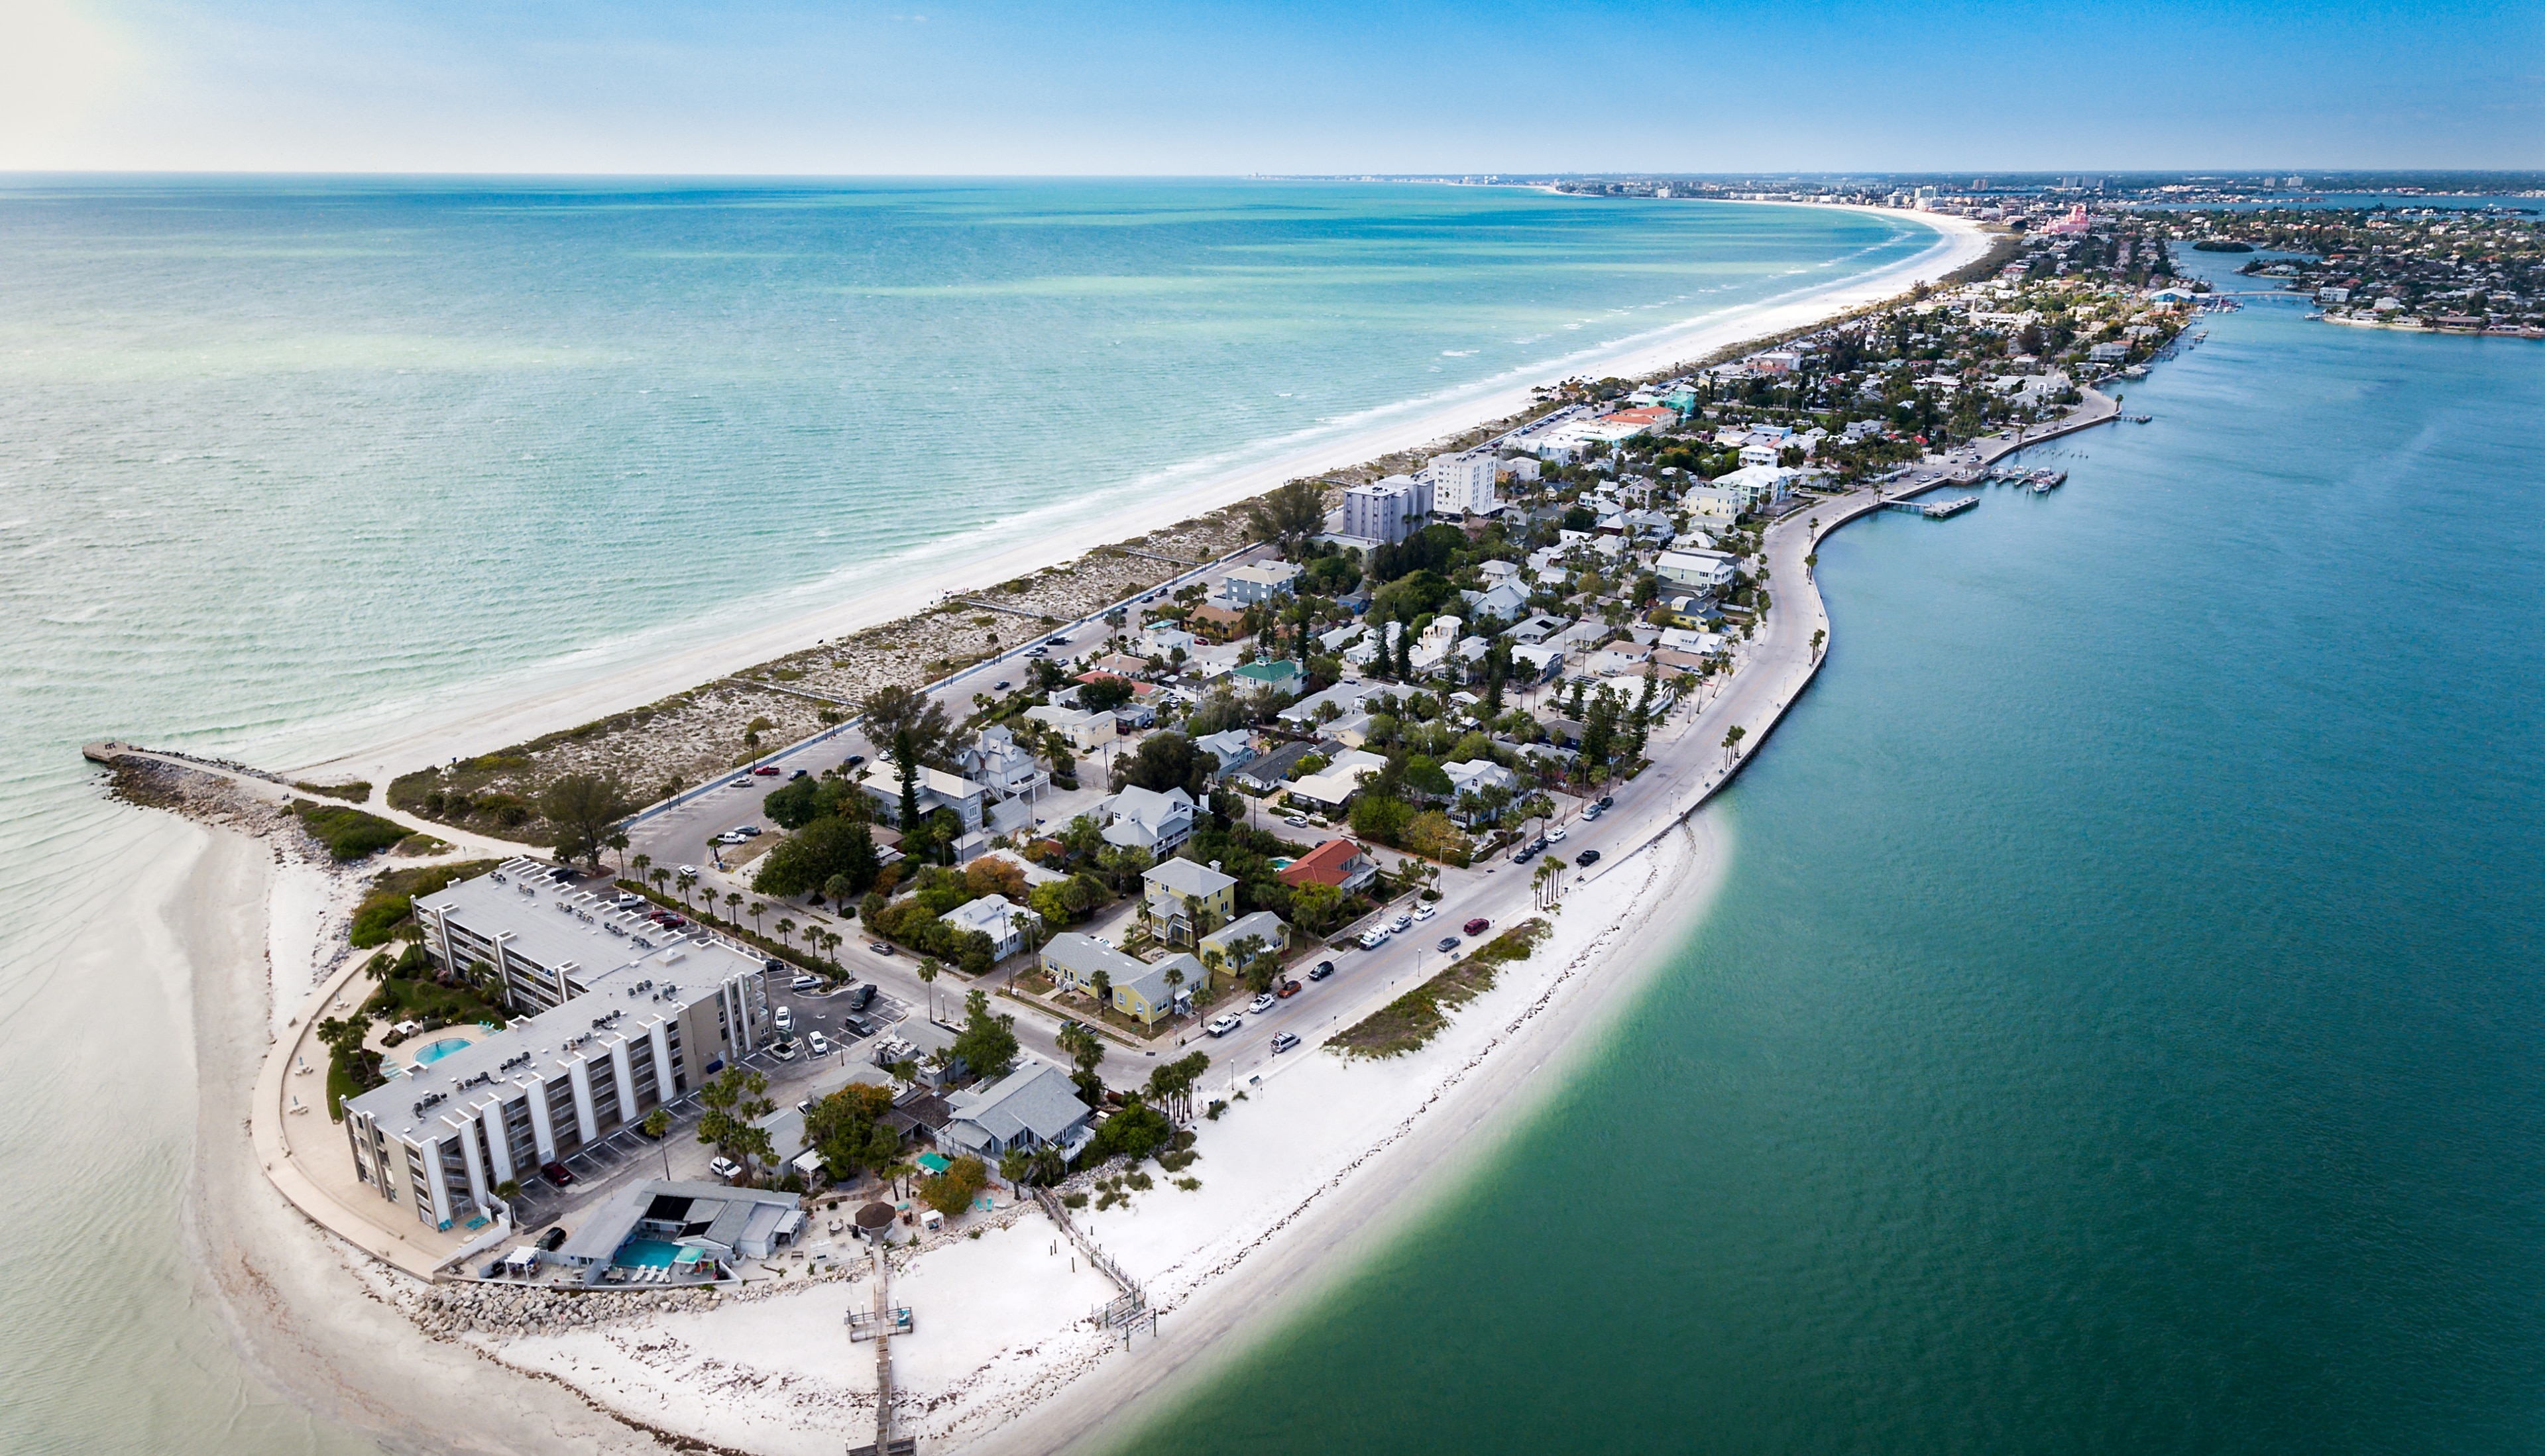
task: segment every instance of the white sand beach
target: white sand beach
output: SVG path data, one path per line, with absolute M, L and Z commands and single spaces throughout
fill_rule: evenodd
M 915 1335 L 894 1340 L 898 1430 L 942 1448 L 1049 1452 L 1094 1435 L 1135 1395 L 1206 1371 L 1313 1301 L 1395 1225 L 1498 1146 L 1532 1101 L 1561 1084 L 1563 1063 L 1596 1047 L 1600 1023 L 1667 959 L 1678 927 L 1704 910 L 1726 858 L 1718 815 L 1703 815 L 1626 867 L 1578 890 L 1555 920 L 1555 932 L 1418 1054 L 1375 1063 L 1309 1051 L 1275 1064 L 1220 1119 L 1197 1122 L 1197 1191 L 1177 1190 L 1162 1176 L 1126 1208 L 1081 1212 L 1081 1226 L 1146 1289 L 1163 1333 L 1122 1344 L 1087 1319 L 1116 1292 L 1036 1210 L 976 1240 L 960 1237 L 920 1254 L 893 1282 L 893 1300 L 914 1310 Z M 770 1453 L 829 1453 L 872 1430 L 874 1376 L 870 1347 L 849 1345 L 843 1312 L 870 1295 L 867 1284 L 837 1282 L 700 1313 L 663 1313 L 595 1329 L 476 1342 L 505 1364 L 550 1376 L 650 1426 L 708 1442 Z M 1230 1086 L 1212 1079 L 1205 1093 L 1226 1097 Z
M 1986 256 L 1992 238 L 1977 222 L 1954 216 L 1856 208 L 1894 219 L 1909 217 L 1937 230 L 1935 245 L 1906 263 L 1815 289 L 1807 284 L 1771 303 L 1733 308 L 1581 352 L 1558 364 L 1445 401 L 1417 401 L 1372 414 L 1360 430 L 1264 463 L 1207 477 L 1143 509 L 1100 513 L 1066 526 L 1003 534 L 1021 544 L 935 570 L 916 571 L 894 585 L 636 661 L 608 663 L 588 669 L 552 664 L 536 677 L 399 706 L 396 730 L 365 748 L 293 769 L 320 779 L 355 778 L 372 782 L 380 794 L 396 774 L 525 740 L 656 699 L 791 651 L 909 615 L 957 591 L 977 588 L 1074 559 L 1089 550 L 1259 496 L 1288 480 L 1342 468 L 1444 439 L 1526 408 L 1535 386 L 1578 374 L 1636 375 L 1666 370 L 1732 345 L 1792 329 L 1904 292 Z
M 1110 1286 L 1080 1269 L 1041 1215 L 924 1254 L 894 1288 L 918 1313 L 918 1333 L 895 1342 L 906 1431 L 993 1451 L 1057 1449 L 1097 1434 L 1135 1394 L 1205 1371 L 1323 1288 L 1493 1147 L 1662 960 L 1710 894 L 1725 861 L 1720 812 L 1711 810 L 1573 891 L 1550 939 L 1413 1057 L 1358 1064 L 1311 1048 L 1284 1059 L 1219 1120 L 1199 1123 L 1197 1192 L 1159 1185 L 1091 1220 L 1096 1239 L 1147 1286 L 1166 1333 L 1124 1353 L 1083 1322 Z M 189 1237 L 239 1344 L 276 1387 L 398 1450 L 661 1449 L 650 1428 L 737 1450 L 836 1450 L 871 1436 L 873 1365 L 841 1332 L 850 1283 L 563 1334 L 454 1343 L 431 1339 L 378 1292 L 393 1280 L 296 1213 L 265 1177 L 242 1130 L 259 1062 L 303 991 L 325 970 L 345 907 L 327 877 L 240 835 L 189 830 L 200 839 L 160 900 L 176 963 L 193 967 L 202 1105 Z M 679 689 L 792 647 L 907 613 L 957 582 L 927 578 L 702 646 L 504 701 L 443 702 L 416 711 L 396 737 L 309 770 L 386 780 L 400 770 L 555 729 Z M 1115 517 L 962 569 L 962 585 L 1046 565 L 1128 533 L 1251 496 L 1289 477 L 1417 445 L 1519 409 L 1536 378 L 1388 423 L 1305 456 L 1211 481 L 1142 522 Z M 1938 245 L 1903 268 L 1642 339 L 1596 364 L 1601 372 L 1645 372 L 1893 294 L 1983 256 L 1990 242 L 1975 226 L 1939 224 Z

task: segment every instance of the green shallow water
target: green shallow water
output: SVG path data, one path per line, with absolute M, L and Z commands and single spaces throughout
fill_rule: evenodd
M 1579 1075 L 1469 1179 L 1330 1292 L 1271 1322 L 1257 1347 L 1123 1442 L 1131 1452 L 1683 1450 L 1737 1452 L 2530 1451 L 2545 1414 L 2545 780 L 2535 751 L 2545 719 L 2545 349 L 2519 342 L 2397 337 L 2305 323 L 2284 303 L 2217 319 L 2210 342 L 2127 392 L 2157 423 L 2098 431 L 2034 457 L 2073 470 L 2067 487 L 2038 501 L 2001 489 L 1949 524 L 1877 516 L 1824 545 L 1820 573 L 1836 621 L 1830 665 L 1717 811 L 1736 816 L 1738 850 L 1716 908 Z

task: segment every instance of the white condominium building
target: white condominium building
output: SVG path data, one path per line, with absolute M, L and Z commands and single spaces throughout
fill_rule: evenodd
M 1401 542 L 1433 510 L 1431 482 L 1419 476 L 1393 475 L 1368 485 L 1353 487 L 1345 491 L 1342 535 L 1387 543 Z
M 1490 450 L 1474 450 L 1432 457 L 1424 472 L 1431 485 L 1433 511 L 1439 514 L 1490 515 L 1501 508 L 1496 487 L 1498 463 Z
M 498 996 L 521 1013 L 502 1030 L 437 1039 L 432 1033 L 383 1055 L 389 1082 L 343 1103 L 356 1175 L 386 1201 L 410 1203 L 418 1220 L 439 1230 L 497 1209 L 496 1187 L 536 1177 L 540 1168 L 641 1119 L 655 1107 L 690 1095 L 720 1070 L 771 1039 L 764 959 L 720 939 L 672 932 L 594 894 L 559 887 L 537 863 L 519 859 L 416 903 L 430 957 Z

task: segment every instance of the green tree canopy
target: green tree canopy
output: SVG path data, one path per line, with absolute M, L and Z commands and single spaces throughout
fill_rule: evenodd
M 539 795 L 540 813 L 557 829 L 556 849 L 559 853 L 584 860 L 597 867 L 617 823 L 635 808 L 617 774 L 569 773 L 551 781 Z

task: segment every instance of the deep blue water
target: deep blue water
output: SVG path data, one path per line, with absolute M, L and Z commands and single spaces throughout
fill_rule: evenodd
M 1331 1294 L 1274 1322 L 1259 1349 L 1127 1441 L 1131 1450 L 1901 1452 L 2534 1451 L 2545 1406 L 2545 781 L 2535 749 L 2545 725 L 2545 350 L 2531 343 L 2345 331 L 2262 304 L 2212 322 L 2212 339 L 2127 392 L 2156 422 L 2096 431 L 2035 453 L 2074 472 L 2046 499 L 2000 490 L 1951 523 L 1878 515 L 1823 546 L 1819 573 L 1835 618 L 1830 665 L 1724 802 L 1739 845 L 1721 900 L 1595 1062 L 1475 1176 Z

